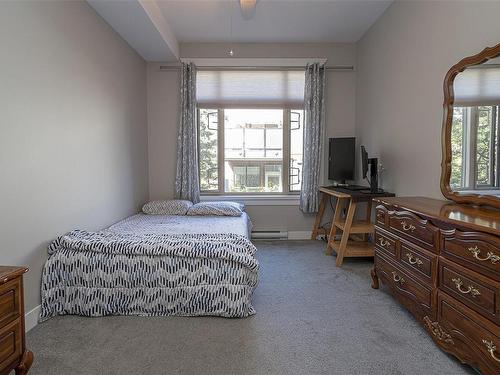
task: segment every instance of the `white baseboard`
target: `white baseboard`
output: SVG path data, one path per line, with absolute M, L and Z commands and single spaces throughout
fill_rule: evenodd
M 311 237 L 311 231 L 288 231 L 288 239 L 291 240 L 309 240 Z
M 41 307 L 41 305 L 39 305 L 34 308 L 25 314 L 25 332 L 28 332 L 38 324 L 38 319 Z

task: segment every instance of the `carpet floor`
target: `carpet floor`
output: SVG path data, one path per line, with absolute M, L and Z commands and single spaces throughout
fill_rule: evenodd
M 371 290 L 369 273 L 372 261 L 347 259 L 342 268 L 335 268 L 335 258 L 324 255 L 325 243 L 317 241 L 256 241 L 261 268 L 259 285 L 253 297 L 257 315 L 245 319 L 162 317 L 117 317 L 88 318 L 73 316 L 56 317 L 35 327 L 27 335 L 28 347 L 34 352 L 35 360 L 30 375 L 43 374 L 57 375 L 100 374 L 201 374 L 205 375 L 248 374 L 378 374 L 445 375 L 475 374 L 474 371 L 438 349 L 422 327 L 383 290 Z

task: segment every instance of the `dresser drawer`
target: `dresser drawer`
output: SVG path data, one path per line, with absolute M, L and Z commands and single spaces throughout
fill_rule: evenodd
M 438 314 L 437 316 L 438 324 L 431 322 L 430 319 L 425 319 L 426 327 L 430 332 L 436 342 L 445 347 L 445 350 L 457 356 L 462 362 L 466 362 L 479 369 L 483 374 L 487 375 L 500 374 L 500 330 L 498 326 L 488 321 L 483 318 L 441 291 L 438 291 Z
M 430 223 L 428 220 L 422 219 L 410 212 L 404 211 L 388 211 L 388 221 L 389 229 L 394 232 L 412 242 L 431 251 L 436 252 L 438 247 L 439 229 Z
M 426 281 L 432 283 L 437 272 L 437 262 L 438 258 L 437 255 L 404 241 L 400 241 L 400 260 L 405 266 L 409 268 Z
M 485 275 L 500 281 L 500 239 L 496 237 L 487 234 L 475 232 L 465 232 L 457 230 L 451 230 L 449 231 L 442 231 L 443 237 L 442 254 L 452 260 Z
M 13 362 L 19 358 L 22 352 L 22 346 L 23 336 L 21 320 L 22 319 L 18 318 L 0 329 L 0 369 L 3 369 L 7 367 Z
M 430 316 L 434 316 L 432 305 L 432 293 L 431 288 L 420 281 L 411 273 L 382 256 L 378 254 L 375 258 L 375 266 L 377 275 L 390 289 L 393 293 L 394 297 L 401 303 L 420 320 L 426 315 Z
M 397 257 L 397 249 L 396 240 L 393 236 L 377 227 L 376 226 L 374 235 L 375 245 L 377 249 L 381 249 L 387 255 L 393 257 L 395 260 Z
M 376 224 L 382 226 L 386 226 L 387 224 L 387 209 L 385 206 L 379 205 L 378 207 L 377 205 L 375 212 L 375 220 Z
M 478 313 L 495 322 L 500 324 L 500 307 L 499 303 L 500 295 L 500 283 L 476 273 L 442 258 L 439 268 L 439 288 L 460 301 Z
M 14 320 L 20 316 L 21 304 L 21 288 L 20 279 L 16 278 L 7 282 L 4 284 L 0 285 L 0 327 Z

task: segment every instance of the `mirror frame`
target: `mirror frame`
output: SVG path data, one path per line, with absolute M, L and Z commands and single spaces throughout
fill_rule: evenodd
M 485 205 L 497 208 L 500 208 L 500 197 L 477 193 L 461 194 L 452 190 L 449 184 L 451 176 L 451 163 L 452 159 L 451 144 L 451 133 L 453 112 L 454 92 L 453 88 L 455 77 L 469 67 L 483 63 L 489 60 L 500 56 L 500 43 L 493 47 L 488 47 L 476 55 L 470 56 L 463 59 L 452 67 L 445 76 L 443 87 L 444 91 L 444 101 L 443 105 L 444 111 L 442 130 L 442 149 L 441 180 L 440 185 L 442 194 L 448 199 L 458 203 L 471 204 L 481 206 Z

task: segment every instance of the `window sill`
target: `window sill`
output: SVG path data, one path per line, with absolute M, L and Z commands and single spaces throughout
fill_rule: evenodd
M 299 194 L 294 195 L 290 194 L 291 195 L 203 195 L 200 197 L 201 201 L 232 201 L 242 203 L 248 206 L 299 206 Z

